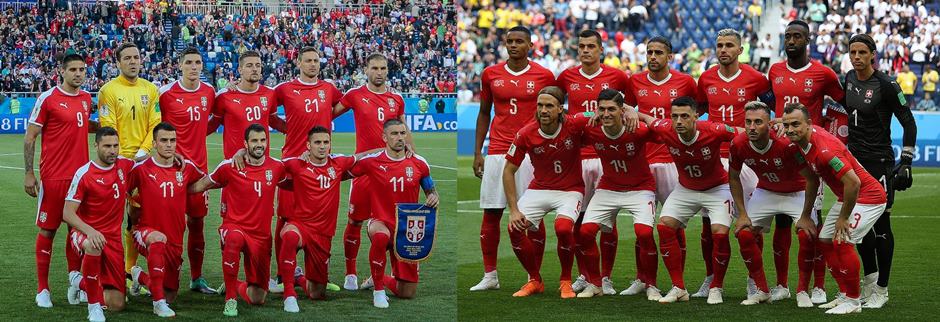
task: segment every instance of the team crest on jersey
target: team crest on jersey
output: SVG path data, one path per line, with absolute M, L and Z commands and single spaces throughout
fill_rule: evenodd
M 781 77 L 776 77 L 774 81 L 775 84 L 782 84 L 784 80 L 784 77 L 780 76 Z
M 711 87 L 708 87 L 707 92 L 709 95 L 717 95 L 718 90 L 717 87 L 713 86 L 709 86 Z
M 570 83 L 569 90 L 572 91 L 576 91 L 580 89 L 580 84 L 576 83 L 572 83 L 571 85 Z
M 574 148 L 573 143 L 573 141 L 569 138 L 564 141 L 564 142 L 566 149 L 570 150 Z
M 533 152 L 535 154 L 541 154 L 545 152 L 545 148 L 543 147 L 544 146 L 534 147 Z
M 142 105 L 148 105 L 149 101 L 149 96 L 147 95 L 141 95 L 141 101 Z
M 745 96 L 746 93 L 745 88 L 738 88 L 737 91 L 737 95 L 740 96 Z
M 669 150 L 670 150 L 670 154 L 678 156 L 680 153 L 679 149 L 672 147 L 670 147 Z
M 609 84 L 607 83 L 603 83 L 601 84 L 602 90 L 610 89 L 609 88 Z
M 634 143 L 629 143 L 625 144 L 626 151 L 635 151 L 635 148 Z
M 395 102 L 392 98 L 388 98 L 387 102 L 391 110 L 394 111 L 395 106 Z
M 266 107 L 267 105 L 267 98 L 265 97 L 261 97 L 260 101 L 262 106 Z
M 526 83 L 527 93 L 532 94 L 530 93 L 534 93 L 535 86 L 535 82 L 533 81 L 527 81 Z
M 774 165 L 779 168 L 783 166 L 782 159 L 778 158 L 774 158 L 773 161 L 774 161 Z
M 124 181 L 124 174 L 122 169 L 118 169 L 117 173 L 118 173 L 119 180 L 123 183 Z
M 701 149 L 701 153 L 704 159 L 707 160 L 711 158 L 711 153 L 710 148 L 706 147 L 704 147 Z
M 105 104 L 100 106 L 99 111 L 100 116 L 108 116 L 110 113 L 109 106 Z
M 670 97 L 676 97 L 678 96 L 678 92 L 677 89 L 673 88 L 674 89 L 670 89 L 669 93 Z
M 873 97 L 873 90 L 869 89 L 867 91 L 866 89 L 865 97 L 869 99 Z
M 600 143 L 596 143 L 595 146 L 594 144 L 595 150 L 601 151 L 604 150 L 605 147 L 604 144 Z
M 744 163 L 749 166 L 754 166 L 756 163 L 757 162 L 753 159 L 749 158 L 744 160 Z
M 321 101 L 325 101 L 325 91 L 323 90 L 318 90 L 318 96 Z
M 328 169 L 328 174 L 331 179 L 336 179 L 336 173 L 335 169 L 331 167 L 331 168 Z
M 648 95 L 648 90 L 644 89 L 642 89 L 638 91 L 637 95 L 641 97 L 649 96 Z
M 410 166 L 409 166 L 405 168 L 405 172 L 407 177 L 410 178 L 412 178 L 414 174 L 413 168 Z
M 273 178 L 273 174 L 272 170 L 269 169 L 265 171 L 265 178 L 267 182 L 267 185 L 271 186 Z
M 812 92 L 813 80 L 808 78 L 804 82 L 805 87 L 803 91 L 809 93 Z
M 183 185 L 183 172 L 181 171 L 177 171 L 176 174 L 176 179 L 179 187 Z
M 89 107 L 88 108 L 88 103 L 86 101 L 82 101 L 83 110 L 86 111 L 88 111 Z
M 493 83 L 493 87 L 503 87 L 505 82 L 505 81 L 501 79 L 499 80 L 495 80 Z
M 207 97 L 203 96 L 202 98 L 201 96 L 201 105 L 204 107 L 208 106 L 207 105 Z

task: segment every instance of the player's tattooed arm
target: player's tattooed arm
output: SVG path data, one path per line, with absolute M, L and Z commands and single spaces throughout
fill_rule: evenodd
M 34 160 L 36 140 L 41 131 L 41 127 L 34 125 L 30 125 L 27 129 L 24 141 L 24 168 L 25 172 L 24 185 L 25 192 L 32 197 L 36 197 L 38 190 L 38 181 L 36 178 L 34 168 Z
M 799 171 L 806 181 L 806 185 L 803 209 L 800 217 L 795 224 L 797 229 L 805 231 L 812 239 L 817 235 L 816 226 L 812 218 L 816 197 L 820 185 L 819 176 L 807 167 L 805 167 Z

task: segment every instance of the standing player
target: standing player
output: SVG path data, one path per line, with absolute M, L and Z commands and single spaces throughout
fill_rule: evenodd
M 197 49 L 191 47 L 186 49 L 180 54 L 179 61 L 181 72 L 180 80 L 161 87 L 159 102 L 162 120 L 175 127 L 177 135 L 177 151 L 195 164 L 202 173 L 207 173 L 207 159 L 206 136 L 210 134 L 207 129 L 209 117 L 215 103 L 215 92 L 212 86 L 200 81 L 203 65 L 202 57 Z M 202 274 L 205 244 L 204 233 L 204 218 L 208 211 L 208 193 L 188 195 L 186 203 L 186 225 L 189 232 L 187 243 L 187 256 L 190 262 L 191 277 L 190 290 L 213 295 L 217 292 L 210 287 Z
M 591 146 L 595 148 L 603 166 L 603 173 L 597 188 L 596 196 L 588 205 L 581 226 L 577 232 L 579 250 L 582 255 L 582 267 L 587 268 L 581 272 L 587 276 L 588 284 L 577 297 L 591 297 L 601 294 L 602 290 L 596 285 L 607 283 L 601 279 L 602 274 L 598 267 L 598 252 L 595 238 L 599 230 L 606 231 L 613 230 L 618 212 L 622 209 L 629 211 L 633 216 L 634 228 L 638 248 L 636 256 L 638 274 L 641 278 L 639 283 L 643 283 L 649 300 L 658 300 L 661 296 L 655 281 L 648 278 L 651 265 L 658 265 L 656 247 L 653 237 L 653 223 L 655 219 L 655 184 L 646 159 L 645 144 L 649 133 L 645 124 L 641 124 L 634 133 L 628 133 L 624 120 L 623 93 L 613 89 L 604 89 L 597 98 L 597 112 L 603 127 L 588 127 L 584 129 L 584 146 Z
M 730 257 L 729 229 L 731 221 L 732 201 L 727 175 L 722 166 L 717 152 L 723 143 L 731 141 L 739 130 L 728 125 L 707 121 L 698 121 L 697 104 L 691 97 L 679 97 L 671 103 L 671 120 L 657 119 L 647 115 L 641 115 L 642 119 L 665 145 L 675 161 L 677 168 L 683 169 L 678 174 L 680 184 L 670 195 L 663 207 L 662 212 L 657 228 L 660 238 L 660 251 L 673 283 L 673 288 L 658 301 L 665 303 L 688 300 L 689 294 L 685 289 L 683 276 L 684 264 L 676 232 L 685 227 L 689 219 L 702 209 L 707 211 L 711 219 L 711 227 L 713 239 L 713 252 L 709 258 L 713 261 L 714 275 L 709 287 L 707 304 L 723 303 L 722 292 L 723 281 Z
M 707 112 L 709 121 L 726 124 L 735 127 L 744 127 L 745 103 L 761 99 L 770 100 L 770 84 L 764 75 L 747 64 L 739 64 L 738 57 L 742 52 L 740 33 L 731 29 L 723 29 L 718 32 L 716 39 L 716 48 L 719 64 L 705 71 L 698 81 L 698 94 L 706 106 L 701 109 Z M 703 256 L 706 260 L 706 278 L 699 290 L 693 297 L 700 296 L 707 296 L 708 284 L 711 280 L 713 269 L 708 259 L 711 253 L 712 238 L 709 218 L 704 214 L 701 238 Z M 741 181 L 744 191 L 744 203 L 749 199 L 757 184 L 758 179 L 750 168 L 746 166 L 741 169 Z M 728 170 L 728 144 L 722 144 L 720 151 L 721 161 L 726 171 Z M 753 281 L 748 279 L 748 289 L 753 289 Z M 782 285 L 786 285 L 786 269 L 784 267 L 784 281 Z
M 385 121 L 383 139 L 387 143 L 384 151 L 374 153 L 362 158 L 347 172 L 353 176 L 369 176 L 371 188 L 375 193 L 371 194 L 372 216 L 368 225 L 368 232 L 371 242 L 369 258 L 372 277 L 365 282 L 363 288 L 369 288 L 370 281 L 374 286 L 373 297 L 373 306 L 386 309 L 389 305 L 387 296 L 384 290 L 388 288 L 394 295 L 400 298 L 410 299 L 415 297 L 419 280 L 419 267 L 417 263 L 409 263 L 398 260 L 390 239 L 392 235 L 389 227 L 396 228 L 396 203 L 417 203 L 419 196 L 419 188 L 424 190 L 426 199 L 425 205 L 432 208 L 437 208 L 439 198 L 432 180 L 428 163 L 419 155 L 407 156 L 406 143 L 410 135 L 406 125 L 399 118 Z M 392 276 L 385 276 L 386 263 L 392 268 Z
M 222 195 L 221 211 L 223 220 L 219 230 L 222 246 L 222 257 L 225 299 L 224 316 L 238 316 L 236 293 L 250 305 L 263 305 L 268 292 L 271 250 L 271 220 L 274 210 L 275 189 L 282 180 L 284 172 L 283 164 L 278 160 L 268 156 L 267 127 L 258 123 L 252 123 L 243 132 L 244 138 L 243 145 L 247 150 L 247 161 L 244 169 L 238 170 L 232 166 L 232 159 L 223 160 L 214 171 L 190 187 L 189 193 L 198 193 L 208 189 L 221 188 L 229 192 Z M 244 252 L 245 272 L 245 281 L 238 281 L 239 257 Z
M 637 111 L 659 119 L 666 119 L 671 113 L 671 101 L 682 96 L 695 97 L 697 92 L 695 80 L 690 76 L 669 68 L 669 63 L 674 59 L 672 43 L 664 37 L 657 36 L 650 39 L 647 45 L 647 70 L 630 77 L 628 84 L 630 90 L 625 93 L 625 103 L 636 107 Z M 672 157 L 662 143 L 647 142 L 646 147 L 647 158 L 656 184 L 656 200 L 660 205 L 664 204 L 667 198 L 678 184 L 678 173 Z M 640 283 L 635 280 L 628 289 L 624 291 L 625 295 L 634 295 L 645 291 L 645 283 Z M 685 236 L 684 229 L 680 229 L 678 237 L 681 250 L 681 259 L 684 264 L 685 252 Z M 651 269 L 649 279 L 655 281 L 659 265 L 651 265 Z
M 848 72 L 846 76 L 847 95 L 843 104 L 850 115 L 848 143 L 849 151 L 858 158 L 859 162 L 870 174 L 881 182 L 887 194 L 886 209 L 873 226 L 872 230 L 858 246 L 865 273 L 864 285 L 861 297 L 865 308 L 880 308 L 888 301 L 887 289 L 894 249 L 894 239 L 890 224 L 891 209 L 894 199 L 894 191 L 908 189 L 912 182 L 911 171 L 917 127 L 909 107 L 897 82 L 880 71 L 873 69 L 872 64 L 876 47 L 870 36 L 862 34 L 854 36 L 850 39 L 849 55 L 853 62 L 854 70 Z M 892 115 L 896 116 L 904 130 L 900 165 L 895 170 L 894 153 L 890 132 Z
M 69 234 L 70 243 L 82 257 L 82 273 L 70 276 L 71 288 L 84 290 L 88 297 L 88 321 L 105 321 L 103 306 L 113 311 L 122 311 L 125 306 L 125 285 L 121 267 L 121 263 L 124 252 L 121 240 L 121 224 L 123 217 L 127 187 L 126 176 L 134 164 L 132 160 L 119 156 L 119 139 L 116 129 L 109 127 L 102 127 L 96 131 L 95 139 L 96 159 L 87 163 L 78 169 L 73 177 L 64 203 L 63 218 L 72 228 Z
M 583 128 L 588 118 L 565 117 L 561 104 L 565 101 L 565 94 L 559 87 L 549 86 L 542 89 L 539 93 L 535 116 L 538 122 L 529 124 L 522 128 L 506 154 L 507 162 L 503 171 L 503 181 L 507 203 L 510 209 L 509 233 L 513 249 L 529 276 L 529 280 L 512 296 L 521 297 L 544 292 L 544 285 L 540 273 L 542 249 L 535 247 L 532 235 L 536 230 L 545 230 L 541 220 L 552 210 L 557 212 L 554 228 L 558 239 L 557 251 L 561 267 L 560 284 L 559 290 L 562 298 L 573 298 L 577 295 L 572 288 L 571 273 L 575 249 L 574 224 L 580 211 L 584 188 L 581 173 L 580 151 Z M 535 176 L 525 192 L 517 199 L 515 175 L 527 154 L 532 162 Z M 544 232 L 536 236 L 544 241 Z
M 475 175 L 482 180 L 480 190 L 480 208 L 484 209 L 480 233 L 480 241 L 484 266 L 484 278 L 469 290 L 478 291 L 499 288 L 497 269 L 498 250 L 501 229 L 500 222 L 503 212 L 507 205 L 503 189 L 502 172 L 506 162 L 505 155 L 517 133 L 524 125 L 531 123 L 535 110 L 538 94 L 543 87 L 555 85 L 555 78 L 551 71 L 532 61 L 527 57 L 532 46 L 530 30 L 522 26 L 510 28 L 503 40 L 509 56 L 508 61 L 485 68 L 482 74 L 480 111 L 477 120 L 473 169 Z M 521 195 L 532 179 L 532 167 L 529 159 L 524 159 L 517 174 L 517 196 Z M 532 235 L 538 249 L 544 249 L 544 229 L 540 229 Z M 487 136 L 489 132 L 489 145 L 486 157 L 481 154 Z M 538 251 L 537 256 L 541 257 L 542 251 Z
M 596 111 L 598 107 L 598 94 L 603 90 L 612 89 L 622 93 L 627 91 L 627 75 L 620 70 L 599 63 L 604 51 L 600 34 L 593 30 L 585 30 L 579 33 L 578 44 L 578 58 L 582 65 L 569 68 L 560 74 L 557 84 L 568 93 L 568 111 L 573 113 L 592 112 Z M 616 294 L 610 277 L 616 254 L 618 237 L 615 219 L 613 229 L 601 231 L 601 273 L 604 293 L 608 295 Z M 603 172 L 601 161 L 592 145 L 584 145 L 581 150 L 582 169 L 585 188 L 583 204 L 589 204 Z M 573 284 L 574 292 L 581 292 L 586 286 L 585 277 L 579 260 L 578 264 L 581 274 Z M 579 230 L 579 220 L 576 224 L 575 231 Z M 583 218 L 583 213 L 579 218 Z
M 808 173 L 807 182 L 813 182 L 822 179 L 837 197 L 837 201 L 828 212 L 822 229 L 819 234 L 825 257 L 831 273 L 840 288 L 840 295 L 830 302 L 819 306 L 827 309 L 826 314 L 838 314 L 859 313 L 862 309 L 860 299 L 860 262 L 853 245 L 861 241 L 885 210 L 887 199 L 881 184 L 863 168 L 840 140 L 820 127 L 812 125 L 812 120 L 807 116 L 811 113 L 801 104 L 790 104 L 784 110 L 783 121 L 788 138 L 799 147 L 806 162 L 813 171 Z M 797 227 L 811 232 L 815 230 L 809 217 L 811 211 L 807 202 Z
M 158 88 L 150 82 L 139 77 L 142 67 L 142 59 L 138 47 L 132 43 L 123 43 L 115 52 L 120 75 L 108 82 L 100 89 L 98 98 L 99 110 L 99 119 L 102 127 L 112 127 L 117 130 L 120 140 L 120 152 L 121 156 L 139 161 L 148 158 L 152 142 L 152 128 L 161 121 L 159 106 L 159 95 Z M 133 224 L 129 217 L 124 235 L 125 261 L 125 271 L 127 275 L 127 285 L 132 283 L 130 274 L 132 267 L 136 266 L 138 255 L 130 231 Z M 139 207 L 131 201 L 128 206 L 128 213 L 139 211 Z M 141 291 L 131 287 L 131 294 L 136 295 Z
M 750 102 L 745 105 L 745 124 L 746 134 L 739 134 L 731 143 L 730 154 L 729 183 L 738 215 L 734 230 L 741 246 L 741 251 L 753 279 L 760 292 L 748 293 L 748 299 L 741 304 L 751 305 L 771 299 L 768 293 L 766 279 L 759 279 L 754 276 L 764 276 L 760 242 L 763 231 L 768 230 L 775 216 L 782 214 L 796 221 L 801 216 L 804 202 L 814 204 L 815 198 L 805 198 L 805 191 L 818 191 L 817 182 L 813 182 L 807 185 L 800 172 L 809 170 L 799 164 L 797 157 L 800 153 L 796 146 L 783 137 L 779 137 L 770 130 L 772 110 L 763 102 Z M 797 289 L 797 303 L 799 307 L 812 307 L 811 299 L 807 291 L 813 268 L 814 242 L 805 231 L 799 230 L 798 235 L 800 242 L 798 256 L 799 279 Z M 743 183 L 742 170 L 748 165 L 756 174 L 758 178 L 757 186 L 749 200 Z
M 152 135 L 154 139 L 153 145 L 155 152 L 151 158 L 138 162 L 130 172 L 128 179 L 128 191 L 138 190 L 138 202 L 141 206 L 140 212 L 130 214 L 136 225 L 132 230 L 137 250 L 146 257 L 149 274 L 144 273 L 140 267 L 132 267 L 132 277 L 135 284 L 147 284 L 152 295 L 153 303 L 153 312 L 160 317 L 173 317 L 176 313 L 169 307 L 168 302 L 173 302 L 178 294 L 180 271 L 182 267 L 182 253 L 183 235 L 186 227 L 187 187 L 205 175 L 195 164 L 188 160 L 181 164 L 174 164 L 176 155 L 177 137 L 175 128 L 167 123 L 161 122 L 155 126 Z
M 63 81 L 60 85 L 40 94 L 31 113 L 24 143 L 24 153 L 25 170 L 24 187 L 27 194 L 39 198 L 36 220 L 39 231 L 36 238 L 35 254 L 38 284 L 36 302 L 39 307 L 50 308 L 52 304 L 48 281 L 49 268 L 53 249 L 52 244 L 58 228 L 63 220 L 62 211 L 70 179 L 77 169 L 88 162 L 88 151 L 87 138 L 90 127 L 89 116 L 92 103 L 90 94 L 79 89 L 85 80 L 86 66 L 82 56 L 71 52 L 63 57 L 59 66 L 59 72 Z M 74 248 L 68 246 L 68 238 L 66 237 L 66 257 L 68 265 L 69 276 L 78 275 L 80 259 Z M 42 140 L 40 158 L 40 168 L 41 180 L 37 181 L 34 169 L 34 161 L 36 139 L 42 133 Z M 78 304 L 78 298 L 70 294 L 69 299 L 70 304 Z
M 349 109 L 353 110 L 356 129 L 356 153 L 383 147 L 382 135 L 385 122 L 395 119 L 405 122 L 405 105 L 401 95 L 392 91 L 386 84 L 388 72 L 388 59 L 382 54 L 372 54 L 366 58 L 366 73 L 368 80 L 365 85 L 347 91 L 340 100 L 340 105 L 333 104 L 333 115 L 337 117 Z M 350 189 L 348 221 L 344 234 L 344 248 L 346 272 L 344 288 L 348 290 L 359 290 L 356 263 L 361 237 L 362 223 L 371 216 L 373 212 L 369 199 L 373 192 L 370 187 L 368 178 L 355 178 Z M 406 145 L 410 150 L 413 145 L 410 132 L 406 136 Z
M 787 25 L 784 36 L 787 60 L 773 64 L 768 73 L 775 99 L 775 122 L 780 122 L 784 106 L 791 103 L 802 103 L 808 110 L 810 119 L 815 120 L 825 128 L 826 120 L 823 116 L 824 96 L 828 96 L 837 102 L 844 98 L 844 92 L 835 72 L 817 61 L 810 59 L 808 55 L 809 27 L 803 20 L 794 20 Z M 779 300 L 791 297 L 787 285 L 779 282 L 786 282 L 786 276 L 780 276 L 781 272 L 786 273 L 789 260 L 789 251 L 792 237 L 791 228 L 792 222 L 787 216 L 778 216 L 774 236 L 774 256 L 778 277 L 778 285 L 772 291 L 772 300 Z M 822 303 L 826 302 L 825 283 L 825 262 L 817 255 L 814 267 L 815 280 L 812 295 L 813 303 Z M 820 187 L 817 195 L 816 208 L 821 210 L 823 191 Z M 817 253 L 821 254 L 821 249 L 816 249 Z M 818 218 L 821 211 L 816 213 Z
M 283 159 L 300 157 L 303 152 L 307 151 L 308 131 L 317 125 L 332 130 L 333 109 L 338 107 L 342 94 L 333 84 L 319 79 L 320 73 L 320 55 L 316 48 L 307 46 L 300 49 L 296 62 L 300 72 L 299 77 L 293 80 L 279 84 L 274 89 L 276 101 L 283 106 L 288 127 L 284 144 L 281 150 Z M 285 189 L 279 189 L 278 194 L 277 210 L 278 218 L 275 230 L 275 248 L 280 249 L 281 241 L 279 232 L 286 219 L 290 217 L 295 209 L 293 192 Z M 289 281 L 293 275 L 293 270 L 290 275 L 286 276 Z M 279 280 L 284 281 L 281 274 L 278 274 Z

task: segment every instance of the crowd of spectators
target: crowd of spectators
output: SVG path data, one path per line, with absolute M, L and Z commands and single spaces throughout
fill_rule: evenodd
M 74 3 L 44 0 L 30 6 L 8 6 L 0 11 L 0 92 L 41 92 L 57 84 L 56 58 L 69 49 L 85 54 L 89 69 L 85 89 L 93 92 L 119 73 L 112 50 L 125 41 L 135 42 L 141 50 L 144 64 L 141 76 L 159 85 L 173 82 L 178 75 L 176 53 L 185 46 L 195 46 L 205 53 L 206 67 L 205 80 L 220 88 L 237 78 L 237 56 L 247 50 L 259 50 L 265 62 L 263 83 L 272 86 L 295 77 L 297 72 L 293 60 L 301 46 L 318 46 L 323 54 L 321 77 L 335 82 L 342 91 L 364 83 L 364 58 L 374 52 L 384 53 L 389 59 L 389 85 L 401 93 L 454 92 L 456 85 L 454 66 L 456 58 L 455 15 L 453 7 L 437 1 L 396 0 L 392 1 L 346 1 L 342 4 L 325 7 L 314 2 L 292 6 L 283 2 L 272 12 L 259 1 L 238 1 L 238 7 L 229 1 L 221 1 L 218 6 L 206 6 L 194 9 L 191 2 L 160 0 L 113 2 L 104 1 Z

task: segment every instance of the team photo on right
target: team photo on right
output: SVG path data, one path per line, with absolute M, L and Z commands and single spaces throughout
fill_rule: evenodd
M 457 292 L 459 318 L 540 320 L 569 318 L 609 320 L 688 319 L 712 320 L 725 318 L 795 320 L 849 314 L 868 320 L 931 318 L 937 309 L 920 295 L 936 286 L 935 274 L 924 263 L 940 257 L 929 243 L 937 216 L 931 209 L 940 175 L 938 92 L 940 49 L 938 1 L 849 1 L 794 0 L 774 1 L 548 0 L 507 1 L 468 0 L 457 3 L 457 105 L 458 227 Z

